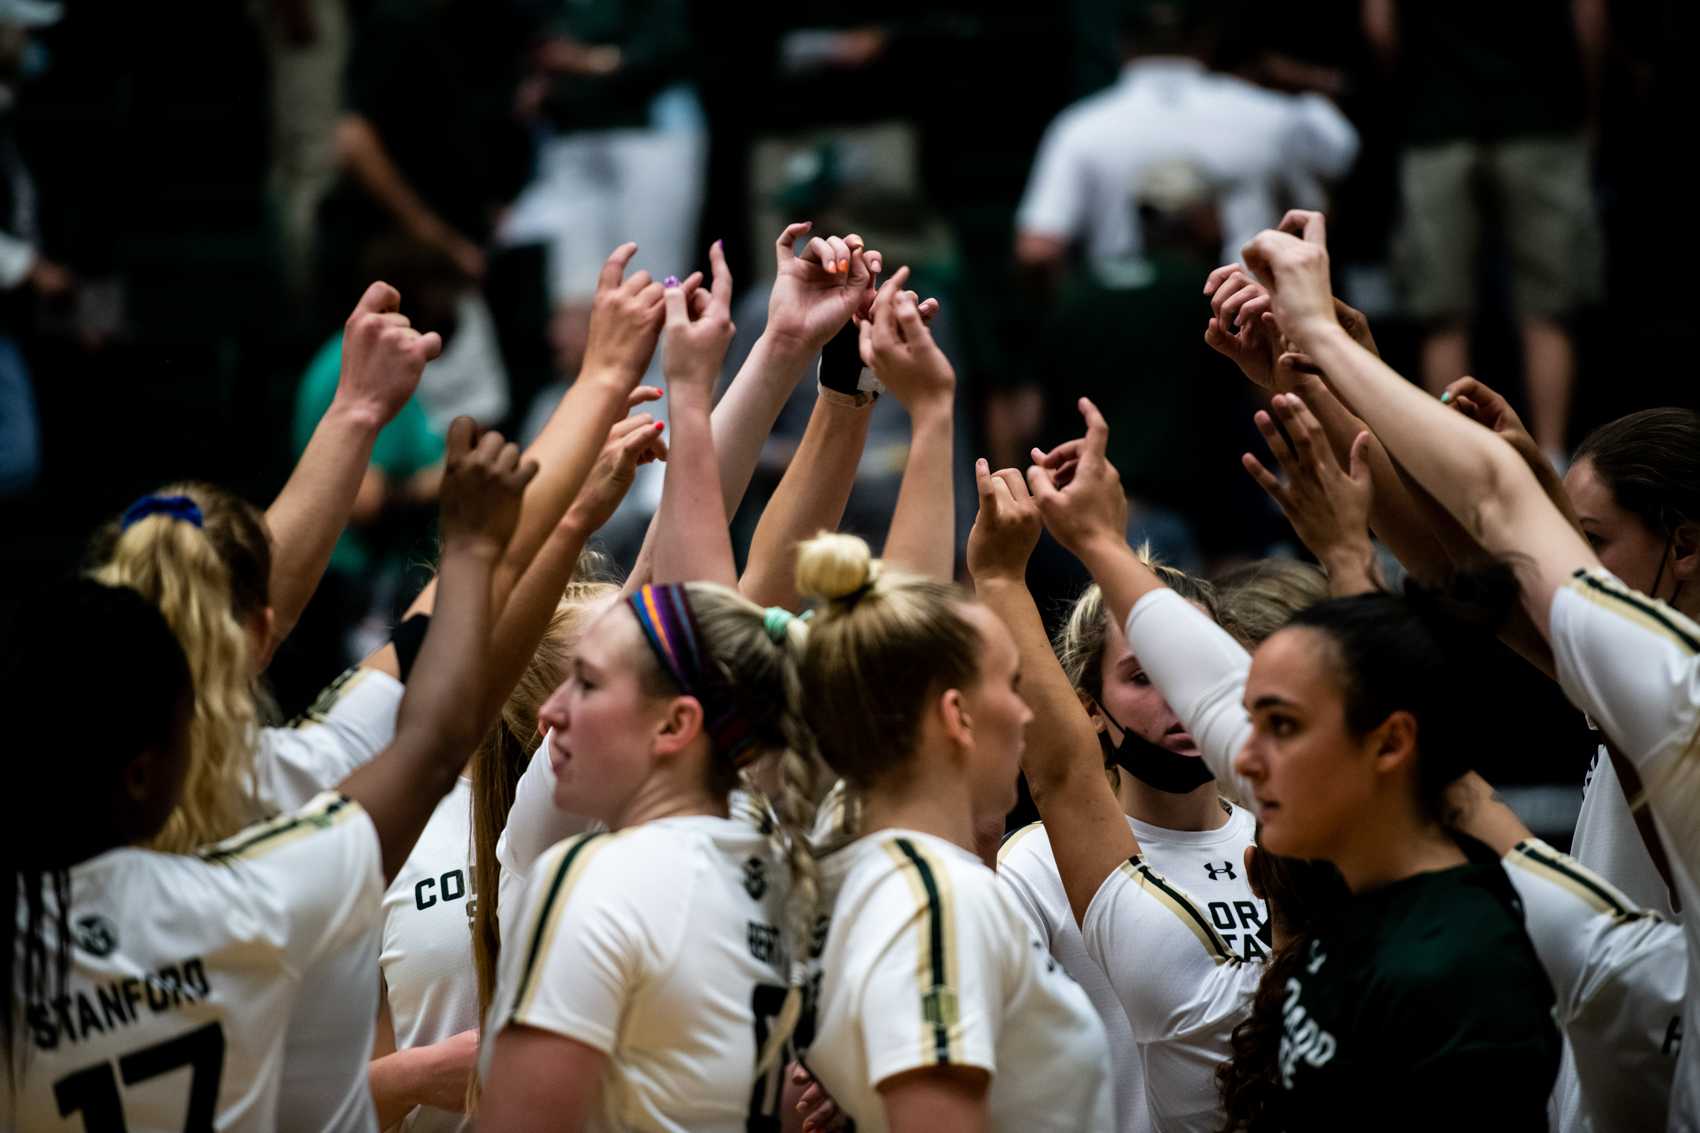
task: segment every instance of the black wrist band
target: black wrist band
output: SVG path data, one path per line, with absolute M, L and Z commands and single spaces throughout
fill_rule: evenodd
M 818 382 L 825 388 L 851 396 L 858 394 L 860 377 L 863 367 L 859 349 L 859 331 L 853 320 L 839 331 L 822 351 Z
M 418 613 L 405 619 L 395 630 L 391 642 L 397 653 L 400 680 L 405 684 L 422 647 L 430 622 L 430 614 Z

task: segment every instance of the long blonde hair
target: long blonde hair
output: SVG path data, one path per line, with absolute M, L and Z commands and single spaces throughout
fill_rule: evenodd
M 180 802 L 149 847 L 176 854 L 230 836 L 261 816 L 254 804 L 254 761 L 262 704 L 248 627 L 268 606 L 271 548 L 263 517 L 249 502 L 210 484 L 187 482 L 162 487 L 157 495 L 189 497 L 201 512 L 201 526 L 167 514 L 148 515 L 126 526 L 115 520 L 101 529 L 91 546 L 90 576 L 101 583 L 133 588 L 158 607 L 189 660 L 194 690 L 194 709 L 190 732 L 191 757 Z
M 500 868 L 495 847 L 511 813 L 519 781 L 539 743 L 538 722 L 541 706 L 565 679 L 567 662 L 593 604 L 619 593 L 615 583 L 574 580 L 566 589 L 539 644 L 520 679 L 472 757 L 471 857 L 476 903 L 472 925 L 472 933 L 480 1018 L 484 1017 L 494 996 L 500 954 L 499 905 Z

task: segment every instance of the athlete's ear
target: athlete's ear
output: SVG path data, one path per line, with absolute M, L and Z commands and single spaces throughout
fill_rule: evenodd
M 1104 732 L 1109 724 L 1100 709 L 1095 698 L 1084 690 L 1076 689 L 1077 697 L 1083 709 L 1087 714 L 1096 732 Z
M 1258 854 L 1262 852 L 1253 843 L 1249 843 L 1244 847 L 1243 860 L 1248 884 L 1254 896 L 1260 900 L 1268 900 L 1260 882 L 1259 875 L 1254 866 L 1254 862 Z
M 965 748 L 973 744 L 973 724 L 967 711 L 965 698 L 960 690 L 952 688 L 942 693 L 937 702 L 939 718 L 946 737 L 955 745 Z
M 1375 770 L 1378 774 L 1399 773 L 1414 765 L 1417 749 L 1417 723 L 1411 712 L 1401 710 L 1393 712 L 1379 727 L 1370 733 L 1369 746 L 1375 762 Z
M 276 635 L 276 616 L 274 608 L 268 605 L 254 615 L 249 621 L 247 627 L 249 633 L 252 664 L 256 673 L 263 672 L 268 665 L 278 642 Z
M 656 755 L 674 756 L 687 747 L 703 732 L 704 724 L 703 711 L 700 701 L 691 696 L 678 696 L 669 701 L 660 719 L 655 736 L 654 744 Z
M 1700 524 L 1684 523 L 1672 533 L 1671 542 L 1672 565 L 1671 572 L 1673 578 L 1686 582 L 1700 580 Z

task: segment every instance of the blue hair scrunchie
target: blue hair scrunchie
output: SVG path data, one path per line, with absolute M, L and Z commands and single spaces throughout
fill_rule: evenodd
M 169 496 L 151 495 L 140 498 L 129 506 L 122 515 L 120 522 L 121 529 L 126 530 L 141 520 L 156 515 L 164 515 L 174 519 L 190 523 L 198 529 L 204 527 L 204 518 L 201 509 L 190 497 L 181 495 Z

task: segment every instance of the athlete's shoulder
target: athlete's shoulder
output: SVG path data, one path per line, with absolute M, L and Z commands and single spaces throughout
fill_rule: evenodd
M 325 791 L 299 808 L 255 824 L 224 840 L 203 848 L 197 854 L 202 861 L 221 865 L 244 861 L 260 860 L 289 848 L 313 844 L 329 844 L 316 836 L 335 830 L 371 829 L 364 809 L 358 803 L 337 791 Z
M 997 859 L 999 871 L 1012 864 L 1017 869 L 1035 861 L 1054 861 L 1047 829 L 1041 821 L 1034 821 L 1007 834 L 999 848 Z

